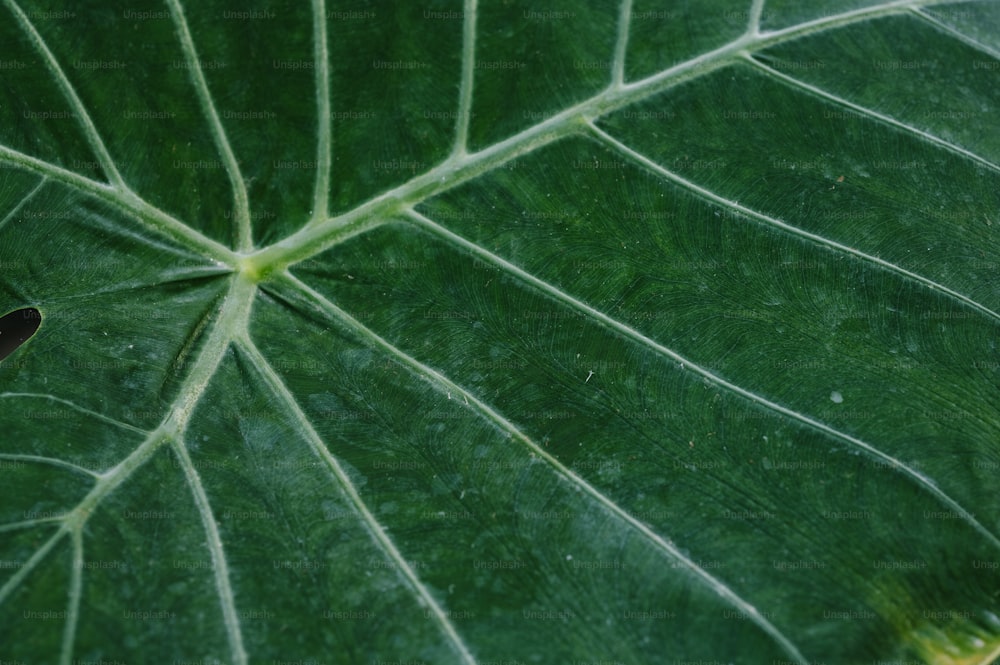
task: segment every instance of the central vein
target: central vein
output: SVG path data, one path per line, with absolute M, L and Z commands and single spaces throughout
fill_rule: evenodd
M 104 472 L 91 490 L 68 516 L 64 525 L 65 529 L 81 526 L 101 501 L 130 477 L 164 445 L 172 441 L 182 442 L 193 412 L 235 337 L 246 330 L 256 290 L 255 280 L 241 271 L 235 275 L 206 341 L 164 419 L 156 429 L 152 430 L 135 450 L 115 466 Z

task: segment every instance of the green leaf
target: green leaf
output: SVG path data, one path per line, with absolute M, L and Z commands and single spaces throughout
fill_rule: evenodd
M 0 313 L 36 311 L 38 332 L 0 364 L 0 663 L 458 663 L 877 663 L 986 664 L 1000 654 L 1000 388 L 998 254 L 1000 187 L 1000 3 L 844 0 L 488 2 L 135 3 L 4 0 L 0 30 Z

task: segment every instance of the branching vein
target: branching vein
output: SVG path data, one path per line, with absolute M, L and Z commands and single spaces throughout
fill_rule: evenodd
M 211 130 L 212 136 L 219 151 L 228 174 L 234 197 L 234 219 L 236 223 L 236 247 L 238 251 L 245 252 L 251 250 L 253 245 L 247 189 L 240 168 L 223 127 L 203 73 L 194 43 L 187 24 L 182 6 L 178 0 L 167 0 L 178 35 L 196 93 Z
M 228 565 L 220 533 L 207 494 L 185 446 L 179 439 L 174 439 L 172 448 L 179 461 L 202 522 L 208 548 L 212 559 L 214 578 L 232 658 L 235 665 L 244 665 L 248 662 L 234 596 L 230 582 Z
M 43 59 L 82 128 L 88 142 L 110 183 L 116 188 L 122 190 L 127 188 L 108 150 L 79 97 L 53 54 L 28 17 L 14 0 L 4 0 L 19 24 Z
M 749 12 L 747 34 L 755 36 L 760 34 L 760 24 L 766 0 L 752 0 L 752 4 Z
M 985 527 L 967 510 L 924 475 L 902 461 L 857 438 L 730 382 L 637 331 L 492 253 L 441 226 L 417 212 L 412 212 L 411 217 L 415 223 L 454 245 L 484 261 L 491 263 L 556 300 L 585 315 L 627 338 L 654 351 L 726 390 L 770 410 L 795 420 L 860 450 L 897 471 L 960 516 L 995 547 L 1000 549 L 1000 539 Z
M 619 89 L 624 83 L 628 43 L 631 26 L 632 0 L 621 0 L 617 28 L 617 35 L 613 61 L 611 86 Z
M 80 528 L 71 530 L 72 557 L 66 621 L 64 627 L 60 660 L 60 665 L 70 665 L 73 661 L 73 652 L 79 619 L 84 561 L 82 532 Z
M 1000 173 L 1000 166 L 979 155 L 939 137 L 871 109 L 852 102 L 820 88 L 788 75 L 765 64 L 759 60 L 747 54 L 745 59 L 758 69 L 800 90 L 850 109 L 859 115 L 885 124 L 917 137 L 922 141 L 930 143 L 942 148 L 952 153 L 975 162 L 992 171 Z
M 287 275 L 285 280 L 309 299 L 328 317 L 345 325 L 371 345 L 395 358 L 417 376 L 428 381 L 443 394 L 461 396 L 482 417 L 526 447 L 533 456 L 543 460 L 568 483 L 580 488 L 603 508 L 641 534 L 671 559 L 679 563 L 704 584 L 749 618 L 778 643 L 785 652 L 797 662 L 805 662 L 804 658 L 786 636 L 758 612 L 755 607 L 689 557 L 684 554 L 670 541 L 665 539 L 626 511 L 603 493 L 550 454 L 505 417 L 474 395 L 439 372 L 408 355 L 364 325 L 297 278 Z
M 905 279 L 915 281 L 932 291 L 944 294 L 948 297 L 999 322 L 1000 314 L 978 302 L 922 275 L 915 273 L 893 263 L 822 236 L 809 232 L 725 198 L 686 179 L 663 167 L 647 157 L 625 145 L 596 126 L 591 124 L 591 131 L 601 142 L 630 159 L 649 171 L 682 187 L 704 199 L 738 211 L 746 216 L 837 252 L 845 254 L 901 276 Z
M 312 0 L 313 16 L 313 30 L 317 116 L 317 165 L 313 201 L 311 223 L 327 218 L 329 214 L 329 198 L 332 151 L 331 111 L 329 57 L 329 49 L 325 0 Z
M 476 665 L 476 660 L 471 654 L 446 613 L 417 575 L 364 502 L 350 478 L 330 452 L 289 390 L 248 336 L 244 336 L 239 347 L 252 359 L 255 366 L 272 391 L 292 416 L 297 430 L 315 454 L 323 463 L 355 510 L 374 541 L 394 563 L 395 567 L 429 610 L 465 665 Z
M 41 190 L 47 182 L 47 176 L 42 176 L 39 180 L 38 184 L 16 204 L 4 218 L 0 222 L 0 230 L 12 219 L 18 216 L 23 207 L 35 197 Z
M 465 0 L 463 19 L 463 41 L 461 65 L 461 76 L 455 140 L 452 156 L 460 157 L 466 154 L 466 150 L 473 97 L 473 93 L 475 73 L 475 45 L 477 0 Z
M 144 224 L 149 228 L 177 241 L 183 245 L 200 252 L 218 262 L 233 265 L 238 261 L 230 249 L 203 235 L 167 213 L 152 205 L 128 189 L 119 190 L 110 185 L 96 181 L 64 168 L 0 144 L 0 161 L 16 165 L 28 171 L 47 177 L 52 181 L 67 185 L 79 192 L 106 202 Z
M 348 212 L 306 226 L 273 246 L 257 251 L 255 259 L 277 271 L 315 255 L 334 245 L 347 229 L 361 225 L 372 226 L 371 218 L 388 216 L 462 184 L 473 178 L 564 137 L 584 131 L 588 121 L 649 98 L 677 85 L 731 65 L 748 54 L 801 38 L 806 35 L 882 16 L 898 15 L 915 7 L 943 2 L 939 0 L 918 1 L 899 0 L 824 17 L 779 30 L 757 34 L 746 33 L 727 44 L 633 83 L 610 86 L 598 94 L 558 113 L 502 141 L 476 152 L 459 156 L 454 153 L 439 165 L 401 185 L 376 197 Z

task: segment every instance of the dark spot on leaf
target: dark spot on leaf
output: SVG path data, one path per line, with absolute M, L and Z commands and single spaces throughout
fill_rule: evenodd
M 41 320 L 40 312 L 34 308 L 25 308 L 11 312 L 0 318 L 0 360 L 4 359 L 35 334 L 40 324 Z

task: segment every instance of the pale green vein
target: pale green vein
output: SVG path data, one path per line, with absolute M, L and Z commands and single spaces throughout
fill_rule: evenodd
M 986 44 L 972 38 L 970 36 L 959 31 L 952 26 L 942 21 L 938 18 L 918 8 L 914 8 L 913 12 L 916 16 L 967 45 L 989 56 L 995 60 L 1000 61 L 1000 52 Z
M 178 396 L 164 425 L 171 432 L 172 448 L 181 461 L 186 480 L 191 490 L 205 529 L 207 544 L 215 565 L 216 590 L 218 594 L 234 663 L 243 665 L 248 661 L 243 644 L 226 562 L 217 526 L 199 477 L 182 442 L 192 414 L 228 350 L 232 339 L 246 331 L 256 293 L 256 286 L 245 274 L 236 275 L 206 342 L 179 391 Z
M 607 511 L 640 533 L 670 558 L 682 565 L 701 582 L 747 616 L 797 662 L 807 662 L 792 642 L 751 604 L 664 538 L 634 517 L 603 493 L 546 451 L 505 417 L 471 393 L 442 374 L 402 351 L 294 276 L 287 273 L 282 277 L 293 287 L 304 294 L 330 318 L 346 326 L 374 347 L 391 355 L 416 375 L 432 384 L 443 394 L 460 396 L 483 417 L 509 436 L 521 442 L 533 456 L 545 461 L 555 472 L 572 485 L 581 489 Z
M 226 352 L 232 339 L 247 329 L 253 302 L 257 292 L 255 284 L 245 275 L 241 273 L 234 276 L 230 291 L 224 299 L 217 319 L 212 327 L 207 340 L 179 391 L 177 399 L 171 408 L 175 431 L 182 436 L 192 413 Z
M 199 475 L 195 468 L 184 444 L 175 438 L 171 446 L 179 460 L 187 482 L 191 491 L 205 531 L 207 546 L 212 559 L 215 583 L 231 653 L 234 665 L 245 665 L 248 661 L 236 608 L 235 600 L 229 577 L 228 565 L 217 522 L 213 514 L 210 503 Z
M 0 588 L 0 605 L 4 604 L 8 597 L 38 565 L 67 532 L 63 526 L 60 526 L 32 555 Z
M 71 531 L 72 551 L 72 558 L 69 593 L 66 622 L 65 621 L 60 661 L 60 665 L 71 665 L 79 616 L 82 586 L 83 565 L 84 567 L 82 533 L 80 527 Z
M 374 541 L 393 562 L 395 566 L 424 604 L 429 607 L 436 621 L 464 663 L 468 665 L 476 665 L 477 661 L 471 654 L 456 630 L 453 624 L 429 590 L 422 582 L 367 506 L 349 477 L 335 457 L 331 454 L 290 391 L 249 337 L 244 334 L 238 347 L 246 353 L 261 376 L 274 394 L 283 404 L 293 418 L 296 428 L 317 457 L 324 463 L 359 516 Z
M 3 0 L 27 35 L 35 48 L 41 55 L 45 63 L 81 126 L 88 142 L 110 183 L 117 189 L 128 189 L 125 184 L 109 152 L 78 95 L 51 51 L 28 17 L 14 0 Z
M 942 4 L 953 4 L 955 0 L 896 0 L 889 2 L 849 10 L 839 14 L 823 15 L 818 18 L 785 28 L 761 33 L 767 40 L 775 39 L 784 41 L 786 36 L 793 34 L 799 37 L 844 26 L 863 20 L 901 14 L 921 7 Z
M 631 327 L 626 325 L 500 257 L 454 233 L 413 210 L 411 217 L 414 223 L 452 244 L 485 261 L 493 264 L 552 298 L 602 324 L 611 330 L 676 362 L 683 368 L 701 376 L 713 384 L 774 412 L 779 413 L 839 440 L 887 464 L 959 515 L 994 546 L 1000 549 L 1000 540 L 931 480 L 909 465 L 861 440 L 838 430 L 807 415 L 781 405 L 731 382 L 684 357 Z
M 952 153 L 975 162 L 994 172 L 1000 172 L 1000 166 L 979 155 L 930 133 L 899 121 L 891 117 L 855 103 L 779 71 L 748 55 L 744 58 L 756 68 L 798 89 L 852 110 L 859 115 L 885 124 L 914 136 L 923 141 L 944 149 Z
M 26 529 L 46 524 L 61 524 L 67 515 L 62 513 L 62 515 L 49 517 L 26 520 L 4 524 L 0 524 L 0 532 L 7 532 Z
M 846 254 L 918 283 L 930 290 L 944 295 L 999 322 L 1000 314 L 980 303 L 935 281 L 878 257 L 863 252 L 820 235 L 809 232 L 725 198 L 690 181 L 670 171 L 647 157 L 625 145 L 596 126 L 591 124 L 591 131 L 601 142 L 655 174 L 676 184 L 704 199 L 737 211 L 757 221 L 784 231 L 839 253 Z
M 749 11 L 747 33 L 752 36 L 756 36 L 760 34 L 760 24 L 765 4 L 765 0 L 753 0 Z
M 100 473 L 64 460 L 43 456 L 24 454 L 8 454 L 4 453 L 0 455 L 0 460 L 7 460 L 16 462 L 51 465 L 62 468 L 94 478 L 98 478 Z
M 70 186 L 80 192 L 108 203 L 141 222 L 148 228 L 177 241 L 186 247 L 199 252 L 221 264 L 233 266 L 239 261 L 232 250 L 205 236 L 163 211 L 150 204 L 128 189 L 118 189 L 0 144 L 0 160 L 19 166 L 26 170 L 49 178 L 54 181 Z
M 475 47 L 477 0 L 465 0 L 463 18 L 463 38 L 459 102 L 456 125 L 454 147 L 451 155 L 459 158 L 467 154 L 466 150 L 472 105 L 475 74 Z
M 124 429 L 141 434 L 148 434 L 148 431 L 123 422 L 79 405 L 72 401 L 49 394 L 43 393 L 5 392 L 0 393 L 0 399 L 42 399 L 47 400 L 64 405 L 83 414 L 119 428 Z
M 316 177 L 313 200 L 311 224 L 329 217 L 329 199 L 332 147 L 329 53 L 325 0 L 312 0 L 313 15 L 314 67 L 316 91 L 317 119 L 317 162 Z
M 241 273 L 233 277 L 228 296 L 224 300 L 210 333 L 191 369 L 178 390 L 178 395 L 161 424 L 154 430 L 128 455 L 113 467 L 99 474 L 93 488 L 83 497 L 75 507 L 58 518 L 32 521 L 35 525 L 48 521 L 59 523 L 59 528 L 0 589 L 0 605 L 38 564 L 62 536 L 81 531 L 89 518 L 104 499 L 129 479 L 166 444 L 174 441 L 175 449 L 179 447 L 193 412 L 228 350 L 233 337 L 246 331 L 256 289 L 254 283 Z M 0 526 L 0 531 L 11 530 L 15 527 L 24 528 L 28 523 Z M 234 655 L 240 653 L 234 649 Z
M 47 176 L 41 176 L 37 185 L 16 204 L 11 210 L 0 222 L 0 230 L 13 218 L 17 216 L 25 205 L 32 200 L 39 191 L 43 188 L 47 181 Z
M 29 171 L 71 186 L 82 192 L 125 207 L 125 195 L 106 183 L 102 183 L 51 163 L 26 154 L 8 146 L 0 145 L 0 160 L 19 166 Z
M 629 35 L 631 27 L 632 0 L 622 0 L 619 10 L 616 41 L 613 58 L 613 63 L 611 75 L 611 88 L 619 88 L 623 85 Z
M 946 0 L 898 1 L 824 17 L 780 30 L 755 34 L 745 33 L 728 44 L 635 82 L 609 86 L 601 92 L 489 147 L 463 156 L 451 155 L 436 167 L 340 215 L 306 226 L 272 246 L 258 250 L 251 259 L 262 272 L 275 272 L 320 253 L 340 241 L 356 228 L 370 229 L 378 224 L 372 219 L 383 219 L 457 186 L 566 136 L 584 131 L 588 121 L 644 100 L 687 81 L 703 76 L 739 61 L 746 54 L 798 39 L 806 35 L 884 16 L 898 15 L 915 7 L 942 3 Z
M 232 187 L 234 199 L 234 220 L 236 224 L 235 235 L 236 249 L 241 252 L 251 251 L 253 246 L 248 197 L 246 186 L 237 161 L 223 127 L 203 73 L 194 43 L 187 24 L 183 9 L 178 0 L 167 0 L 187 64 L 189 73 L 203 112 L 208 122 L 212 137 L 221 156 Z

